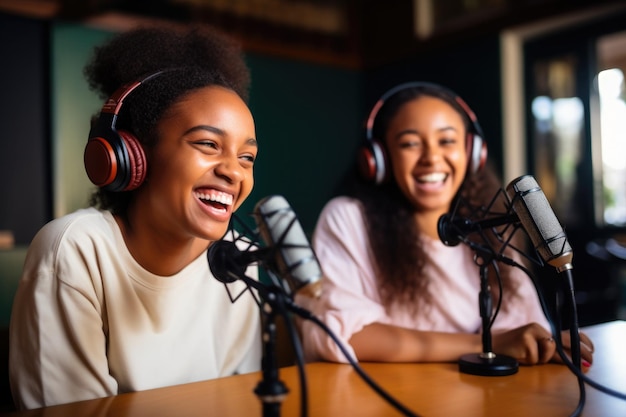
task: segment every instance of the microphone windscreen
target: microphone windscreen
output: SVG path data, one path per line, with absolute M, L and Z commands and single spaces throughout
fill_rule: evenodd
M 453 222 L 453 219 L 449 212 L 439 217 L 437 228 L 438 234 L 441 241 L 447 246 L 457 246 L 461 242 L 460 235 L 455 229 Z
M 321 268 L 309 242 L 294 212 L 284 197 L 277 195 L 264 198 L 258 202 L 254 211 L 260 235 L 268 246 L 274 246 L 277 250 L 277 255 L 276 263 L 282 278 L 286 280 L 293 293 L 301 291 L 315 297 L 320 296 L 320 288 Z
M 563 266 L 570 263 L 572 250 L 565 233 L 542 190 L 533 176 L 526 175 L 514 179 L 507 187 L 506 191 L 512 201 L 513 208 L 539 255 L 546 262 L 557 267 Z
M 246 265 L 240 264 L 236 261 L 240 256 L 240 253 L 233 241 L 220 240 L 212 243 L 207 252 L 207 258 L 210 269 L 215 278 L 222 283 L 230 283 L 236 281 L 238 277 L 245 273 Z

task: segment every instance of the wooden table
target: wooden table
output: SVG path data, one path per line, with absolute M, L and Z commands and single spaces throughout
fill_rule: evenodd
M 570 416 L 578 404 L 579 392 L 576 378 L 564 365 L 552 364 L 520 368 L 518 373 L 510 376 L 492 377 L 475 376 L 459 373 L 456 364 L 391 364 L 363 363 L 362 367 L 374 380 L 395 398 L 419 416 L 471 417 L 475 416 L 522 417 Z M 138 417 L 181 416 L 263 416 L 261 404 L 253 391 L 260 379 L 259 372 L 207 381 L 151 390 L 9 414 L 14 417 L 41 416 L 51 417 L 110 416 Z M 348 364 L 313 363 L 306 366 L 309 403 L 309 416 L 398 416 L 402 415 L 376 394 Z M 626 321 L 617 321 L 584 328 L 584 332 L 591 336 L 595 345 L 594 364 L 586 374 L 592 380 L 626 394 Z M 587 385 L 586 389 L 587 399 L 582 415 L 588 417 L 613 417 L 626 416 L 626 401 L 605 394 Z M 280 369 L 280 379 L 291 389 L 280 409 L 280 416 L 300 416 L 300 388 L 296 366 Z

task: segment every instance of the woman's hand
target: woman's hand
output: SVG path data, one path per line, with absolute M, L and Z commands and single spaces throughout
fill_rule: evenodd
M 556 349 L 556 344 L 549 332 L 537 323 L 533 323 L 511 330 L 498 333 L 492 335 L 493 347 L 495 353 L 511 356 L 521 364 L 526 365 L 532 365 L 546 363 L 551 361 L 563 363 Z M 580 333 L 580 347 L 583 369 L 588 368 L 592 362 L 593 358 L 593 344 L 589 338 L 584 333 Z M 566 353 L 570 355 L 571 349 L 571 341 L 569 331 L 563 331 L 561 335 L 563 347 Z
M 587 335 L 583 333 L 579 333 L 580 341 L 580 350 L 581 354 L 582 370 L 585 371 L 591 366 L 593 359 L 593 354 L 594 348 L 593 343 Z M 563 331 L 561 334 L 561 338 L 564 350 L 567 355 L 571 360 L 571 339 L 569 331 Z M 552 360 L 554 362 L 563 363 L 562 359 L 556 351 Z

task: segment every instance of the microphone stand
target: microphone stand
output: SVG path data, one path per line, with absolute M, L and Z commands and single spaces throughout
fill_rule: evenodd
M 264 325 L 263 336 L 262 379 L 254 390 L 254 392 L 261 401 L 263 405 L 263 417 L 276 417 L 280 416 L 280 408 L 289 391 L 285 384 L 279 378 L 279 371 L 276 352 L 276 319 L 277 311 L 281 312 L 285 310 L 283 296 L 277 291 L 269 291 L 262 297 L 264 301 L 261 310 L 264 315 L 262 319 Z
M 480 279 L 479 308 L 482 321 L 482 339 L 483 349 L 482 353 L 474 353 L 462 355 L 458 362 L 460 372 L 474 375 L 487 376 L 503 376 L 515 374 L 518 370 L 519 366 L 518 362 L 513 358 L 505 355 L 496 355 L 492 350 L 491 324 L 492 304 L 492 300 L 490 288 L 488 280 L 488 266 L 490 263 L 484 257 L 477 254 L 477 262 L 480 268 Z M 490 262 L 492 259 L 491 255 L 488 254 Z M 482 263 L 479 263 L 478 259 L 482 259 Z
M 262 379 L 253 391 L 262 402 L 263 417 L 279 417 L 282 404 L 290 390 L 279 378 L 279 371 L 276 346 L 276 317 L 281 314 L 287 321 L 287 313 L 290 299 L 283 289 L 275 285 L 266 285 L 249 277 L 242 271 L 225 269 L 224 271 L 230 279 L 235 280 L 240 279 L 250 288 L 257 290 L 260 297 L 259 305 L 262 316 L 263 332 L 262 336 L 263 348 L 261 365 L 262 371 Z M 301 402 L 302 416 L 306 415 L 306 394 L 303 390 Z M 301 375 L 301 383 L 305 383 L 303 375 Z

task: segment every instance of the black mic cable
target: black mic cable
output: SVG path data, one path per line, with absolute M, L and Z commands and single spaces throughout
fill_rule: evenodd
M 552 316 L 536 278 L 532 272 L 524 266 L 508 258 L 509 265 L 517 267 L 525 272 L 525 273 L 532 281 L 537 291 L 541 306 L 546 316 L 551 327 L 552 334 L 555 341 L 557 352 L 564 364 L 577 378 L 579 387 L 579 401 L 577 407 L 570 417 L 574 417 L 579 416 L 583 409 L 586 401 L 586 393 L 584 389 L 584 383 L 585 383 L 603 393 L 622 400 L 626 400 L 626 394 L 603 385 L 591 379 L 581 371 L 580 367 L 575 365 L 565 352 L 562 342 L 560 320 L 561 320 L 559 303 L 557 303 L 554 317 Z M 575 304 L 575 299 L 573 296 L 573 292 L 569 291 L 570 296 L 569 305 Z
M 247 290 L 234 297 L 231 294 L 227 284 L 240 280 L 246 285 L 246 289 L 250 291 L 260 309 L 266 316 L 268 321 L 278 315 L 283 319 L 293 349 L 297 367 L 300 390 L 300 409 L 301 417 L 306 417 L 308 413 L 308 386 L 305 371 L 305 365 L 303 349 L 299 337 L 292 321 L 287 313 L 290 305 L 290 298 L 286 293 L 284 287 L 273 284 L 266 284 L 247 276 L 245 272 L 246 268 L 236 261 L 243 259 L 248 260 L 255 259 L 258 255 L 252 253 L 258 251 L 240 251 L 234 242 L 222 240 L 213 242 L 207 253 L 207 257 L 211 271 L 216 279 L 224 284 L 232 303 L 236 302 Z M 264 303 L 255 297 L 252 289 L 256 290 L 263 301 L 272 307 L 269 310 L 262 307 Z M 276 371 L 263 369 L 263 373 Z M 272 250 L 260 250 L 265 253 L 270 253 Z M 233 228 L 229 233 L 236 234 Z M 268 359 L 264 357 L 264 362 Z M 253 247 L 251 244 L 248 248 Z
M 221 240 L 213 242 L 207 252 L 207 260 L 212 273 L 217 280 L 223 283 L 231 302 L 236 302 L 245 292 L 249 291 L 262 312 L 266 315 L 268 321 L 277 315 L 281 317 L 285 325 L 290 342 L 293 349 L 297 368 L 300 391 L 300 416 L 304 417 L 308 416 L 308 390 L 303 349 L 296 329 L 287 311 L 286 302 L 287 294 L 285 289 L 267 266 L 266 260 L 276 258 L 276 248 L 262 248 L 257 242 L 259 238 L 251 239 L 246 236 L 253 236 L 257 234 L 235 214 L 233 213 L 228 231 Z M 246 275 L 247 265 L 257 263 L 266 270 L 271 282 L 265 283 L 254 279 Z M 241 280 L 247 288 L 235 296 L 231 294 L 228 284 Z M 262 300 L 271 306 L 271 312 L 264 309 Z M 258 293 L 261 299 L 256 296 L 254 290 Z M 268 370 L 265 372 L 274 372 L 274 370 Z
M 234 213 L 229 230 L 223 239 L 212 243 L 207 252 L 207 259 L 211 270 L 216 279 L 223 283 L 233 303 L 248 290 L 255 289 L 263 299 L 271 301 L 272 305 L 278 303 L 277 309 L 287 325 L 296 356 L 301 390 L 301 416 L 305 417 L 308 412 L 308 396 L 303 353 L 300 341 L 292 322 L 285 312 L 289 311 L 304 319 L 312 321 L 331 337 L 360 377 L 377 393 L 386 401 L 404 415 L 410 417 L 419 417 L 384 390 L 360 367 L 358 363 L 349 353 L 338 338 L 326 324 L 307 310 L 296 305 L 293 300 L 292 293 L 287 295 L 285 285 L 278 285 L 274 272 L 275 266 L 268 267 L 267 259 L 273 259 L 277 251 L 276 247 L 263 248 L 236 230 L 235 223 L 242 228 L 247 235 L 257 234 L 244 224 Z M 269 285 L 248 277 L 245 272 L 248 262 L 258 262 L 261 267 L 266 268 L 273 283 Z M 231 295 L 227 284 L 240 280 L 246 284 L 247 288 L 235 297 Z M 257 300 L 257 304 L 262 307 L 261 301 Z M 237 243 L 245 249 L 239 249 Z
M 331 337 L 333 341 L 339 348 L 358 375 L 377 393 L 386 401 L 394 407 L 404 415 L 410 417 L 420 417 L 395 399 L 377 384 L 359 365 L 357 361 L 353 358 L 339 339 L 326 324 L 310 312 L 294 303 L 291 297 L 283 297 L 284 307 L 289 311 L 297 315 L 303 319 L 312 321 Z M 268 294 L 269 288 L 261 283 L 249 277 L 239 267 L 225 272 L 229 282 L 236 280 L 242 280 L 249 286 L 259 291 L 262 296 L 269 299 L 274 300 L 275 296 Z M 301 370 L 300 378 L 301 390 L 306 390 L 306 378 L 304 375 L 304 363 L 298 360 L 298 369 Z M 301 414 L 306 417 L 306 391 L 302 391 L 301 397 L 305 402 L 301 403 L 302 407 Z M 303 356 L 300 342 L 298 338 L 298 354 Z M 295 330 L 289 333 L 295 335 Z M 212 259 L 216 259 L 214 254 Z M 285 316 L 285 321 L 288 321 Z

